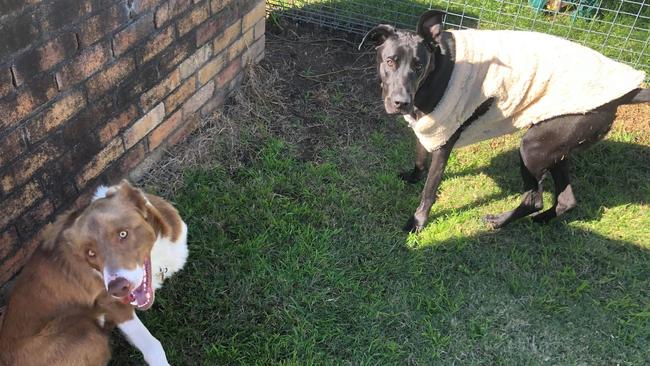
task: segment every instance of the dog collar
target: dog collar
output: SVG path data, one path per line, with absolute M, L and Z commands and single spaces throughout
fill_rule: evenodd
M 429 54 L 428 52 L 427 62 L 424 69 L 425 70 L 422 74 L 418 79 L 417 82 L 416 91 L 420 89 L 421 84 L 426 78 L 428 75 L 430 70 L 429 69 L 431 64 L 431 60 L 433 57 L 434 53 L 430 52 Z

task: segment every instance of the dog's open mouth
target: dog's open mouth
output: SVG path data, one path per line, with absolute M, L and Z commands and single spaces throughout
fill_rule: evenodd
M 143 265 L 144 273 L 144 277 L 140 286 L 136 288 L 124 298 L 124 302 L 135 306 L 139 310 L 146 310 L 150 308 L 154 301 L 154 290 L 152 285 L 151 258 L 147 258 Z

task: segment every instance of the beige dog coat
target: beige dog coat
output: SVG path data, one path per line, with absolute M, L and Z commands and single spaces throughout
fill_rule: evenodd
M 591 49 L 557 37 L 540 33 L 515 31 L 462 30 L 451 32 L 455 38 L 456 50 L 455 65 L 446 92 L 434 110 L 416 121 L 409 117 L 405 117 L 420 141 L 429 152 L 443 145 L 483 102 L 490 98 L 495 98 L 489 110 L 466 128 L 454 146 L 465 146 L 494 137 L 504 135 L 553 117 L 569 114 L 582 114 L 622 96 L 640 86 L 646 74 L 621 63 L 616 62 Z

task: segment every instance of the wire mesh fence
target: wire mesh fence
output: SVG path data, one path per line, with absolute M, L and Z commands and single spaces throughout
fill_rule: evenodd
M 646 82 L 650 81 L 650 0 L 573 0 L 569 1 L 551 0 L 271 0 L 267 0 L 267 8 L 272 17 L 283 17 L 362 35 L 378 23 L 392 24 L 400 28 L 413 29 L 420 14 L 427 9 L 437 9 L 446 11 L 444 22 L 446 28 L 460 29 L 465 28 L 531 30 L 554 34 L 588 46 L 612 58 L 646 71 Z

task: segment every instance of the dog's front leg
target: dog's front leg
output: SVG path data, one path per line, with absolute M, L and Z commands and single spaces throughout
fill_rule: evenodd
M 153 336 L 139 319 L 133 311 L 133 318 L 117 325 L 132 345 L 139 349 L 148 365 L 155 366 L 167 366 L 169 365 L 163 348 L 160 342 Z
M 403 230 L 410 232 L 418 232 L 423 229 L 427 222 L 430 210 L 437 197 L 437 191 L 443 175 L 446 165 L 454 144 L 458 137 L 454 135 L 447 143 L 438 149 L 433 151 L 430 165 L 425 185 L 422 194 L 420 203 L 415 213 L 408 221 Z
M 414 168 L 410 171 L 406 171 L 399 173 L 399 177 L 403 180 L 407 182 L 412 184 L 417 182 L 421 180 L 424 176 L 426 159 L 428 153 L 425 148 L 420 142 L 416 136 L 416 156 Z

